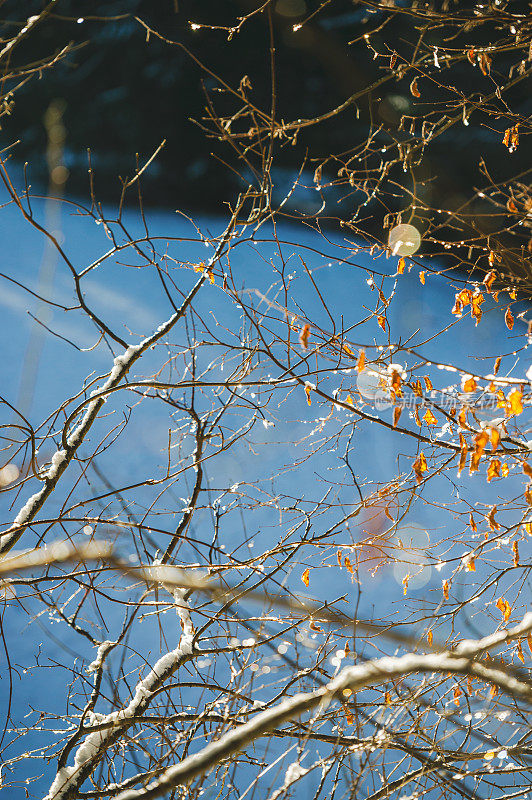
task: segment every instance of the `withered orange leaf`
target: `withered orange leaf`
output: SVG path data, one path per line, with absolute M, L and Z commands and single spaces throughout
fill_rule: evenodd
M 346 719 L 348 725 L 353 725 L 354 721 L 353 715 L 351 713 L 348 708 L 344 706 L 344 708 Z
M 476 51 L 473 49 L 469 49 L 467 52 L 467 57 L 469 61 L 472 65 L 476 65 Z
M 406 266 L 406 262 L 404 257 L 401 257 L 398 262 L 397 271 L 400 275 L 404 274 L 405 266 Z
M 487 76 L 490 72 L 492 60 L 490 56 L 488 56 L 486 52 L 481 52 L 479 60 L 479 65 L 482 72 L 484 76 Z
M 501 473 L 502 477 L 507 477 L 509 474 L 509 467 L 507 463 L 503 463 L 501 469 Z
M 357 371 L 359 372 L 363 371 L 365 364 L 365 349 L 364 351 L 363 349 L 359 351 L 359 355 L 356 366 Z
M 311 390 L 309 385 L 307 383 L 304 388 L 305 388 L 305 392 L 307 400 L 307 403 L 310 407 L 311 403 Z
M 477 389 L 477 384 L 476 380 L 472 377 L 464 381 L 463 386 L 463 391 L 467 393 L 468 392 L 473 392 Z
M 507 399 L 506 412 L 506 416 L 518 415 L 523 412 L 522 397 L 522 392 L 514 388 L 508 395 Z
M 496 360 L 494 366 L 493 370 L 493 374 L 496 376 L 497 375 L 501 364 L 502 358 L 500 355 Z
M 408 588 L 409 580 L 411 576 L 408 574 L 406 574 L 403 579 L 402 581 L 403 589 L 403 594 L 405 595 L 407 594 Z
M 448 600 L 449 598 L 449 584 L 447 580 L 443 580 L 445 581 L 442 581 L 442 587 L 443 595 L 444 599 Z
M 517 213 L 518 209 L 513 199 L 509 198 L 506 204 L 507 210 L 512 213 Z
M 323 629 L 316 623 L 312 620 L 310 620 L 309 623 L 309 628 L 314 631 L 319 632 L 323 632 Z
M 381 315 L 379 315 L 377 319 L 379 326 L 383 329 L 381 330 L 385 331 L 385 317 Z
M 503 622 L 507 623 L 511 616 L 511 606 L 503 597 L 499 597 L 496 603 L 496 606 L 500 611 L 503 616 Z
M 471 297 L 471 315 L 475 320 L 475 325 L 478 325 L 482 317 L 482 312 L 480 306 L 484 301 L 484 296 L 479 291 Z
M 418 482 L 419 484 L 422 480 L 423 473 L 427 471 L 427 462 L 425 457 L 423 451 L 421 451 L 418 457 L 415 461 L 413 465 L 413 469 L 416 475 L 417 484 Z
M 527 642 L 529 649 L 532 655 L 532 633 L 528 633 L 527 636 Z
M 522 466 L 524 474 L 528 476 L 530 478 L 532 478 L 532 467 L 527 463 L 529 462 L 523 462 Z
M 524 495 L 525 499 L 530 506 L 532 506 L 532 484 L 529 484 L 526 489 L 524 493 Z
M 433 640 L 433 634 L 432 630 L 429 629 L 428 633 L 427 634 L 427 639 L 429 646 L 432 646 Z
M 497 511 L 497 507 L 495 504 L 490 511 L 487 517 L 488 525 L 492 531 L 499 530 L 500 526 L 498 522 L 494 519 Z
M 349 355 L 354 357 L 354 353 L 352 349 L 346 344 L 344 342 L 343 347 L 343 351 Z
M 342 550 L 338 550 L 337 552 L 337 556 L 338 564 L 341 568 L 342 562 Z
M 474 519 L 472 512 L 470 512 L 470 526 L 472 531 L 475 532 L 477 531 L 477 525 Z
M 309 585 L 309 568 L 306 568 L 303 573 L 301 577 L 301 579 L 304 584 L 308 589 Z
M 417 98 L 421 98 L 421 94 L 418 88 L 417 79 L 418 78 L 414 78 L 410 84 L 410 91 L 413 96 Z
M 522 648 L 522 644 L 520 639 L 518 639 L 516 646 L 517 655 L 519 659 L 523 664 L 524 662 L 524 656 Z
M 466 571 L 476 572 L 475 556 L 472 554 L 466 559 L 465 563 L 465 567 Z
M 389 691 L 386 691 L 384 696 L 386 705 L 390 705 L 392 701 L 391 695 Z
M 393 427 L 396 427 L 402 412 L 402 407 L 397 405 L 394 409 L 393 416 Z
M 492 449 L 494 452 L 497 448 L 500 440 L 500 436 L 499 432 L 497 428 L 492 427 L 491 429 L 490 427 L 490 440 Z
M 505 321 L 508 329 L 512 331 L 514 324 L 514 318 L 511 311 L 510 307 L 508 307 L 505 314 Z
M 353 567 L 352 567 L 350 559 L 346 556 L 345 558 L 344 556 L 344 564 L 350 574 L 352 575 L 354 574 Z
M 299 341 L 301 346 L 304 350 L 308 350 L 308 343 L 310 331 L 310 325 L 305 323 L 301 329 L 299 336 Z
M 453 696 L 454 704 L 458 707 L 460 703 L 460 699 L 459 699 L 463 692 L 462 691 L 458 685 L 456 685 L 454 689 Z
M 512 544 L 513 563 L 514 567 L 518 567 L 519 565 L 519 548 L 518 541 L 514 540 Z
M 438 424 L 438 420 L 430 409 L 427 409 L 424 415 L 423 414 L 423 419 L 426 423 L 428 425 L 436 425 Z
M 491 288 L 493 284 L 496 279 L 496 272 L 492 270 L 484 277 L 483 282 L 484 286 L 485 286 L 488 293 L 491 293 Z M 490 253 L 490 259 L 493 252 L 492 250 Z
M 433 389 L 433 385 L 429 377 L 424 377 L 424 379 L 427 391 L 431 391 Z
M 488 468 L 487 475 L 487 481 L 489 482 L 495 477 L 500 477 L 500 471 L 501 463 L 499 459 L 493 459 L 490 463 Z
M 422 426 L 422 423 L 419 416 L 419 407 L 416 405 L 414 408 L 413 413 L 416 424 L 420 427 Z
M 425 275 L 426 275 L 425 271 L 421 271 L 419 274 L 419 279 L 422 285 L 423 284 L 424 286 L 425 282 Z

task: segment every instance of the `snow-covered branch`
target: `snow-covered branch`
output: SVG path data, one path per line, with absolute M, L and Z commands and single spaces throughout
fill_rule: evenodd
M 174 650 L 167 653 L 158 660 L 147 676 L 136 685 L 134 696 L 125 708 L 104 715 L 91 711 L 88 717 L 91 722 L 98 726 L 97 730 L 88 733 L 75 752 L 73 764 L 59 769 L 47 795 L 45 800 L 68 800 L 77 796 L 80 787 L 104 755 L 107 749 L 145 710 L 151 701 L 153 694 L 162 684 L 194 651 L 194 630 L 190 614 L 190 609 L 185 597 L 185 591 L 173 586 L 170 591 L 175 601 L 176 609 L 183 631 L 179 644 Z M 100 646 L 95 660 L 90 664 L 87 671 L 98 676 L 103 659 L 115 642 L 103 642 Z M 103 724 L 110 727 L 102 728 Z
M 52 456 L 50 468 L 44 476 L 44 483 L 41 489 L 30 497 L 19 511 L 10 527 L 0 537 L 0 556 L 9 551 L 20 538 L 25 528 L 34 518 L 53 491 L 59 479 L 70 463 L 98 415 L 105 401 L 105 397 L 98 396 L 115 387 L 123 380 L 134 363 L 154 344 L 167 333 L 183 315 L 201 286 L 206 279 L 203 275 L 193 287 L 178 310 L 152 334 L 136 345 L 129 346 L 124 353 L 114 359 L 113 366 L 106 381 L 99 389 L 94 390 L 93 395 L 97 395 L 88 404 L 84 415 L 71 433 L 65 431 L 63 448 L 57 450 Z
M 528 613 L 517 627 L 477 641 L 472 640 L 465 642 L 454 651 L 426 654 L 410 653 L 397 657 L 386 657 L 348 667 L 342 670 L 337 677 L 324 686 L 312 692 L 297 694 L 283 701 L 274 707 L 258 714 L 244 725 L 227 733 L 198 752 L 185 758 L 182 762 L 169 768 L 146 788 L 125 790 L 116 800 L 149 800 L 160 796 L 204 773 L 215 765 L 230 757 L 273 728 L 312 709 L 325 710 L 333 700 L 392 679 L 418 672 L 433 673 L 447 673 L 471 675 L 493 684 L 514 697 L 518 697 L 532 704 L 532 683 L 502 667 L 492 667 L 474 660 L 489 648 L 500 644 L 506 639 L 525 635 L 532 630 L 532 613 Z

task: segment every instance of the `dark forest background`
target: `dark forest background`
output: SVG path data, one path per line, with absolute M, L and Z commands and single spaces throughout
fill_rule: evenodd
M 32 181 L 47 180 L 46 132 L 43 120 L 47 108 L 57 99 L 64 101 L 63 121 L 66 131 L 64 162 L 69 171 L 68 192 L 79 196 L 87 193 L 87 147 L 91 149 L 96 191 L 101 200 L 114 200 L 120 195 L 120 179 L 134 174 L 137 152 L 142 164 L 165 138 L 166 145 L 142 178 L 145 204 L 211 212 L 220 211 L 249 180 L 249 175 L 229 146 L 202 130 L 208 102 L 216 103 L 217 114 L 236 110 L 220 90 L 220 77 L 234 88 L 248 75 L 252 103 L 269 112 L 271 100 L 271 71 L 267 14 L 254 14 L 231 36 L 226 30 L 262 4 L 255 0 L 126 0 L 99 2 L 93 0 L 63 0 L 25 43 L 18 45 L 14 58 L 21 63 L 50 55 L 71 41 L 75 49 L 40 79 L 32 78 L 16 95 L 14 114 L 3 118 L 2 146 L 21 139 L 12 152 L 18 161 L 30 160 Z M 531 12 L 527 3 L 501 1 L 493 5 L 493 24 L 474 25 L 474 3 L 432 2 L 436 12 L 468 13 L 473 23 L 463 26 L 437 24 L 432 30 L 426 16 L 415 17 L 416 3 L 388 0 L 381 8 L 348 0 L 326 3 L 309 0 L 277 0 L 272 16 L 275 49 L 277 119 L 315 118 L 362 91 L 342 113 L 300 132 L 296 143 L 279 140 L 271 177 L 279 199 L 305 159 L 309 177 L 318 163 L 331 154 L 344 154 L 377 129 L 376 141 L 387 142 L 387 131 L 399 138 L 401 116 L 423 114 L 447 99 L 445 90 L 428 83 L 420 100 L 409 92 L 410 75 L 398 75 L 374 91 L 364 91 L 388 71 L 391 48 L 409 59 L 422 31 L 424 46 L 483 47 L 502 36 L 504 10 Z M 515 154 L 501 146 L 501 122 L 486 110 L 472 111 L 467 125 L 453 125 L 428 148 L 415 172 L 427 203 L 437 205 L 440 196 L 448 209 L 460 207 L 480 182 L 479 161 L 485 159 L 494 180 L 503 180 L 530 164 L 528 141 Z M 335 160 L 328 165 L 329 188 L 327 212 L 346 219 L 359 198 L 343 181 L 335 185 Z M 461 58 L 453 68 L 457 86 L 470 96 L 494 89 L 480 70 Z M 514 112 L 526 116 L 531 106 L 526 81 L 504 93 Z M 19 21 L 44 6 L 42 2 L 3 4 L 3 20 Z M 516 51 L 510 46 L 492 67 L 502 75 L 516 59 Z M 170 42 L 148 35 L 136 18 L 141 18 Z M 314 210 L 310 190 L 299 195 L 300 207 Z M 363 35 L 371 30 L 370 47 Z M 300 30 L 293 31 L 301 20 L 307 20 Z

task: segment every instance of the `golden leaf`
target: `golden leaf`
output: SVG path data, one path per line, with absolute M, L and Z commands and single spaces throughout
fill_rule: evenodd
M 427 639 L 429 646 L 432 646 L 433 640 L 433 634 L 432 630 L 429 629 L 428 633 L 427 634 Z
M 529 649 L 532 655 L 532 633 L 528 633 L 527 636 L 527 642 Z
M 410 576 L 409 574 L 406 574 L 403 579 L 402 581 L 403 589 L 403 594 L 406 595 L 407 593 Z
M 509 467 L 507 463 L 503 463 L 501 469 L 501 473 L 502 477 L 507 477 L 509 474 Z
M 500 435 L 498 429 L 494 427 L 490 428 L 490 440 L 492 449 L 494 452 L 497 448 L 500 440 Z
M 522 397 L 522 392 L 514 388 L 509 394 L 507 398 L 506 411 L 505 409 L 506 416 L 518 415 L 523 412 Z
M 496 606 L 500 611 L 503 616 L 503 620 L 506 624 L 508 622 L 511 616 L 511 606 L 503 597 L 499 597 L 496 603 Z
M 437 425 L 438 421 L 430 409 L 427 409 L 423 417 L 427 425 Z
M 344 564 L 350 574 L 352 575 L 354 574 L 353 567 L 352 567 L 350 559 L 346 556 L 345 558 L 344 556 Z
M 311 390 L 309 386 L 307 385 L 305 385 L 305 392 L 307 400 L 307 403 L 310 407 L 311 403 Z
M 443 580 L 445 581 L 442 581 L 442 587 L 443 595 L 444 599 L 448 600 L 449 598 L 449 584 L 447 580 Z
M 345 714 L 348 725 L 352 725 L 354 722 L 354 720 L 353 716 L 347 707 L 344 707 Z
M 490 463 L 488 468 L 487 475 L 487 482 L 489 482 L 495 477 L 500 477 L 500 469 L 501 463 L 499 459 L 493 459 Z
M 505 317 L 505 321 L 507 326 L 509 330 L 512 330 L 514 325 L 514 318 L 511 311 L 510 307 L 508 307 L 506 311 Z
M 426 386 L 426 390 L 429 391 L 430 391 L 434 388 L 433 387 L 432 383 L 429 377 L 424 377 L 424 381 Z
M 472 531 L 475 532 L 477 531 L 477 525 L 474 519 L 472 512 L 470 512 L 470 519 L 469 523 Z
M 465 570 L 468 571 L 475 572 L 476 570 L 475 559 L 474 555 L 470 555 L 466 562 L 465 566 Z
M 514 567 L 518 567 L 519 565 L 519 550 L 518 541 L 514 540 L 512 544 L 513 563 Z
M 500 355 L 496 360 L 494 366 L 493 370 L 493 374 L 496 376 L 497 375 L 501 364 L 502 358 Z
M 385 705 L 390 705 L 392 701 L 391 695 L 389 691 L 386 691 L 384 696 L 385 700 Z
M 402 407 L 398 406 L 400 407 L 395 407 L 393 413 L 393 425 L 394 429 L 396 427 L 402 412 Z
M 377 319 L 379 326 L 383 329 L 381 330 L 385 331 L 385 317 L 381 315 L 377 317 Z
M 423 284 L 424 286 L 425 282 L 425 271 L 421 271 L 419 274 L 419 279 L 422 285 Z
M 476 390 L 477 386 L 476 380 L 472 377 L 471 377 L 464 382 L 463 387 L 463 391 L 466 392 L 473 392 Z
M 418 457 L 415 461 L 413 465 L 413 469 L 416 475 L 416 479 L 418 484 L 422 481 L 422 477 L 423 473 L 427 471 L 427 462 L 425 457 L 423 451 L 421 451 Z
M 406 262 L 404 257 L 401 257 L 398 262 L 397 271 L 397 273 L 401 275 L 404 274 L 405 266 L 406 266 Z
M 523 472 L 527 477 L 532 478 L 532 467 L 527 463 L 529 462 L 523 462 L 522 464 Z
M 354 353 L 352 349 L 346 344 L 343 344 L 343 348 L 344 352 L 353 357 L 354 357 Z
M 359 355 L 356 366 L 357 371 L 359 372 L 363 371 L 365 364 L 365 351 L 360 349 L 359 354 Z
M 308 589 L 309 585 L 309 568 L 306 568 L 303 573 L 301 577 L 301 579 L 304 584 Z

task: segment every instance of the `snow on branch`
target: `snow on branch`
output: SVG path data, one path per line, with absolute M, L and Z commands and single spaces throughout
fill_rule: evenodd
M 161 685 L 195 650 L 194 639 L 194 629 L 191 618 L 189 606 L 185 598 L 186 591 L 172 586 L 170 592 L 175 600 L 177 613 L 180 619 L 183 631 L 178 647 L 159 658 L 147 676 L 136 685 L 134 696 L 125 708 L 104 715 L 91 711 L 88 717 L 97 729 L 87 734 L 75 752 L 73 765 L 60 767 L 45 799 L 46 800 L 67 800 L 78 796 L 79 788 L 108 749 L 126 728 L 130 726 L 135 718 L 143 714 L 149 704 L 154 693 Z M 105 641 L 99 646 L 97 656 L 87 669 L 89 674 L 94 673 L 97 678 L 106 653 L 117 643 Z
M 136 345 L 129 346 L 124 353 L 114 359 L 113 366 L 105 383 L 93 392 L 93 399 L 91 399 L 81 420 L 70 434 L 65 434 L 66 446 L 53 454 L 50 468 L 44 476 L 44 484 L 40 490 L 29 498 L 16 516 L 10 528 L 0 535 L 0 556 L 9 551 L 20 538 L 25 528 L 33 519 L 55 488 L 58 480 L 66 469 L 96 418 L 105 401 L 105 397 L 98 396 L 117 386 L 132 366 L 143 354 L 146 350 L 167 333 L 182 316 L 205 279 L 203 275 L 193 287 L 178 310 L 151 335 Z
M 519 638 L 532 630 L 532 612 L 523 618 L 521 623 L 513 628 L 476 641 L 470 640 L 461 643 L 454 651 L 426 654 L 410 653 L 397 657 L 386 657 L 344 668 L 330 683 L 312 692 L 300 693 L 286 699 L 274 707 L 258 714 L 241 727 L 230 731 L 195 754 L 190 755 L 178 764 L 169 768 L 145 788 L 127 790 L 118 795 L 116 800 L 150 800 L 161 796 L 207 771 L 212 767 L 243 749 L 256 739 L 283 723 L 315 708 L 325 710 L 333 700 L 342 698 L 346 689 L 355 692 L 391 679 L 417 672 L 469 674 L 496 685 L 510 695 L 520 697 L 532 705 L 532 683 L 501 666 L 493 666 L 473 660 L 488 649 L 496 646 L 509 639 Z

